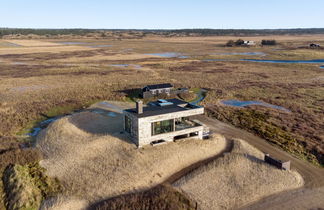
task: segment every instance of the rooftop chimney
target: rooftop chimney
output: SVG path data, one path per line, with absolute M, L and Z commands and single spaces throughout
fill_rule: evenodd
M 137 114 L 142 114 L 143 112 L 143 102 L 141 100 L 137 100 L 139 101 L 136 101 L 136 108 Z

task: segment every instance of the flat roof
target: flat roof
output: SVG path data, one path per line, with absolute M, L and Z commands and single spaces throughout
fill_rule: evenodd
M 152 90 L 157 89 L 170 88 L 174 87 L 169 83 L 162 83 L 164 84 L 159 84 L 149 85 L 145 86 Z
M 198 108 L 202 108 L 199 106 L 193 105 L 187 102 L 177 99 L 169 99 L 165 101 L 167 101 L 171 103 L 169 104 L 163 105 L 163 102 L 161 107 L 159 104 L 159 101 L 152 102 L 147 106 L 143 107 L 143 112 L 142 114 L 138 114 L 136 108 L 129 109 L 125 109 L 126 112 L 130 113 L 138 118 L 147 117 L 152 116 L 165 114 L 194 109 Z

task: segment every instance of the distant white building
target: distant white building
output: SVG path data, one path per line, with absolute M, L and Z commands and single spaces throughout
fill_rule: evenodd
M 194 137 L 196 138 L 203 139 L 203 137 L 208 135 L 209 131 L 207 127 L 200 123 L 199 121 L 190 119 L 190 116 L 199 115 L 204 113 L 204 107 L 199 106 L 177 99 L 170 99 L 166 100 L 160 99 L 159 100 L 148 104 L 148 106 L 143 107 L 142 101 L 138 101 L 136 104 L 136 108 L 124 110 L 124 130 L 138 147 L 149 144 L 164 143 L 164 142 L 173 141 L 182 138 Z
M 255 43 L 254 41 L 253 41 L 244 41 L 243 45 L 251 46 L 256 44 Z

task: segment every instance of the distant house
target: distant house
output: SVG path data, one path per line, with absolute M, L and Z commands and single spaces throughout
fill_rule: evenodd
M 255 43 L 254 41 L 253 41 L 244 41 L 243 45 L 251 46 L 256 44 Z
M 142 90 L 142 94 L 143 98 L 147 98 L 144 96 L 151 96 L 149 97 L 156 96 L 157 96 L 161 94 L 165 94 L 169 95 L 173 86 L 169 83 L 162 83 L 164 84 L 159 84 L 149 85 L 145 86 Z
M 139 147 L 149 144 L 155 145 L 167 142 L 189 137 L 201 139 L 209 135 L 209 129 L 198 121 L 190 118 L 191 116 L 204 114 L 204 107 L 199 106 L 177 99 L 167 99 L 169 100 L 159 99 L 158 101 L 150 102 L 147 106 L 143 106 L 143 102 L 139 100 L 136 104 L 136 108 L 124 110 L 124 129 L 132 141 Z
M 165 94 L 166 95 L 175 95 L 184 92 L 189 91 L 187 90 L 189 89 L 185 88 L 174 89 L 173 85 L 169 83 L 164 83 L 162 84 L 158 84 L 148 85 L 143 88 L 141 94 L 142 98 L 149 98 L 154 97 Z
M 310 48 L 319 48 L 321 46 L 318 44 L 312 43 L 308 46 L 310 46 Z

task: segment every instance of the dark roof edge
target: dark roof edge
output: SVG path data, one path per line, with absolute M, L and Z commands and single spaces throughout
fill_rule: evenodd
M 150 89 L 154 89 L 167 88 L 171 88 L 174 86 L 169 83 L 164 83 L 160 84 L 156 84 L 144 86 L 147 87 Z

